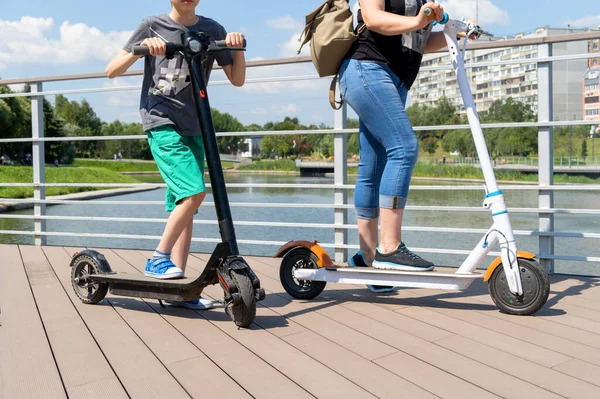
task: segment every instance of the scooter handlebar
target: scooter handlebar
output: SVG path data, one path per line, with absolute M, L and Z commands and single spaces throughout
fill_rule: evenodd
M 215 45 L 222 48 L 227 48 L 227 43 L 225 39 L 221 40 L 218 40 L 214 41 Z M 245 38 L 243 44 L 242 48 L 244 49 L 247 47 L 247 43 Z
M 433 25 L 439 24 L 443 24 L 447 23 L 449 19 L 449 15 L 445 12 L 444 11 L 444 16 L 442 20 L 443 21 L 438 22 L 434 19 L 435 17 L 435 15 L 431 8 L 432 7 L 427 7 L 424 11 L 424 15 L 433 19 Z
M 133 46 L 132 51 L 131 53 L 135 56 L 144 56 L 149 54 L 149 47 L 148 47 L 144 45 L 135 45 L 137 46 Z
M 215 43 L 209 47 L 208 51 L 216 51 L 229 49 L 232 50 L 245 50 L 247 45 L 246 39 L 244 39 L 243 46 L 242 48 L 228 48 L 227 43 L 225 39 L 221 40 L 217 40 L 211 43 Z M 137 45 L 132 47 L 132 54 L 136 56 L 145 56 L 150 54 L 148 46 L 142 45 Z M 180 45 L 176 45 L 176 50 L 180 50 L 182 46 Z

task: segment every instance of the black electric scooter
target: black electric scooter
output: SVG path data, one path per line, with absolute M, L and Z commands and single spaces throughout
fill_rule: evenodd
M 174 280 L 159 280 L 134 274 L 113 272 L 105 257 L 99 252 L 87 249 L 74 254 L 70 263 L 72 284 L 75 292 L 83 303 L 94 304 L 102 300 L 108 292 L 115 295 L 173 301 L 188 301 L 197 299 L 206 286 L 219 283 L 224 291 L 223 301 L 226 312 L 238 327 L 247 327 L 253 322 L 256 314 L 256 302 L 264 299 L 265 291 L 260 286 L 260 281 L 239 253 L 222 169 L 217 144 L 206 87 L 201 68 L 200 54 L 212 53 L 225 50 L 244 51 L 246 46 L 244 41 L 244 48 L 228 48 L 224 40 L 214 41 L 202 32 L 187 32 L 182 34 L 182 44 L 167 43 L 166 59 L 172 59 L 176 50 L 185 55 L 190 70 L 199 123 L 201 129 L 222 242 L 217 245 L 204 270 L 198 278 L 192 281 L 186 278 Z M 135 46 L 131 52 L 135 55 L 149 55 L 148 46 Z

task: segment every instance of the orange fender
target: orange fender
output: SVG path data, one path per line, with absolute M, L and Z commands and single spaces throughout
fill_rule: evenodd
M 491 277 L 496 268 L 502 264 L 502 262 L 501 257 L 496 257 L 498 258 L 494 259 L 488 268 L 484 277 L 484 282 L 487 282 Z M 517 251 L 517 257 L 520 258 L 531 259 L 535 258 L 535 255 L 531 253 L 524 251 Z
M 332 261 L 328 254 L 318 243 L 318 241 L 297 240 L 293 241 L 290 241 L 283 245 L 278 251 L 274 257 L 282 257 L 290 250 L 294 248 L 301 247 L 307 248 L 311 251 L 316 255 L 318 259 L 317 264 L 319 268 L 335 266 Z

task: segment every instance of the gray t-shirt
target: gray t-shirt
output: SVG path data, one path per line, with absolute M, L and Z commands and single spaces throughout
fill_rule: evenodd
M 154 57 L 149 55 L 145 57 L 144 77 L 140 102 L 140 111 L 143 127 L 145 131 L 162 125 L 173 124 L 181 136 L 197 136 L 201 135 L 196 111 L 190 72 L 184 57 L 180 52 L 175 52 L 174 58 L 169 60 L 162 56 Z M 131 53 L 133 46 L 140 44 L 144 39 L 152 37 L 160 37 L 166 42 L 181 44 L 181 33 L 189 31 L 203 32 L 214 40 L 221 40 L 226 38 L 227 32 L 222 26 L 212 19 L 200 16 L 198 21 L 195 25 L 187 27 L 172 20 L 168 14 L 145 18 L 132 35 L 122 49 Z M 201 60 L 204 79 L 208 83 L 215 59 L 219 66 L 225 66 L 233 63 L 233 53 L 227 50 L 212 54 L 203 54 Z

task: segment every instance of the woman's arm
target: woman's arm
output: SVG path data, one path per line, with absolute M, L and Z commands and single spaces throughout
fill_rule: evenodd
M 444 33 L 445 32 L 435 32 L 431 33 L 427 42 L 424 52 L 428 53 L 437 51 L 447 46 L 447 44 Z
M 417 16 L 406 16 L 398 15 L 385 11 L 385 0 L 361 0 L 361 11 L 362 17 L 368 29 L 383 35 L 392 36 L 407 33 L 416 30 L 425 28 L 432 20 L 428 17 L 424 15 L 425 8 L 430 8 L 434 11 L 436 20 L 440 22 L 443 18 L 443 9 L 439 3 L 429 3 L 422 7 Z

